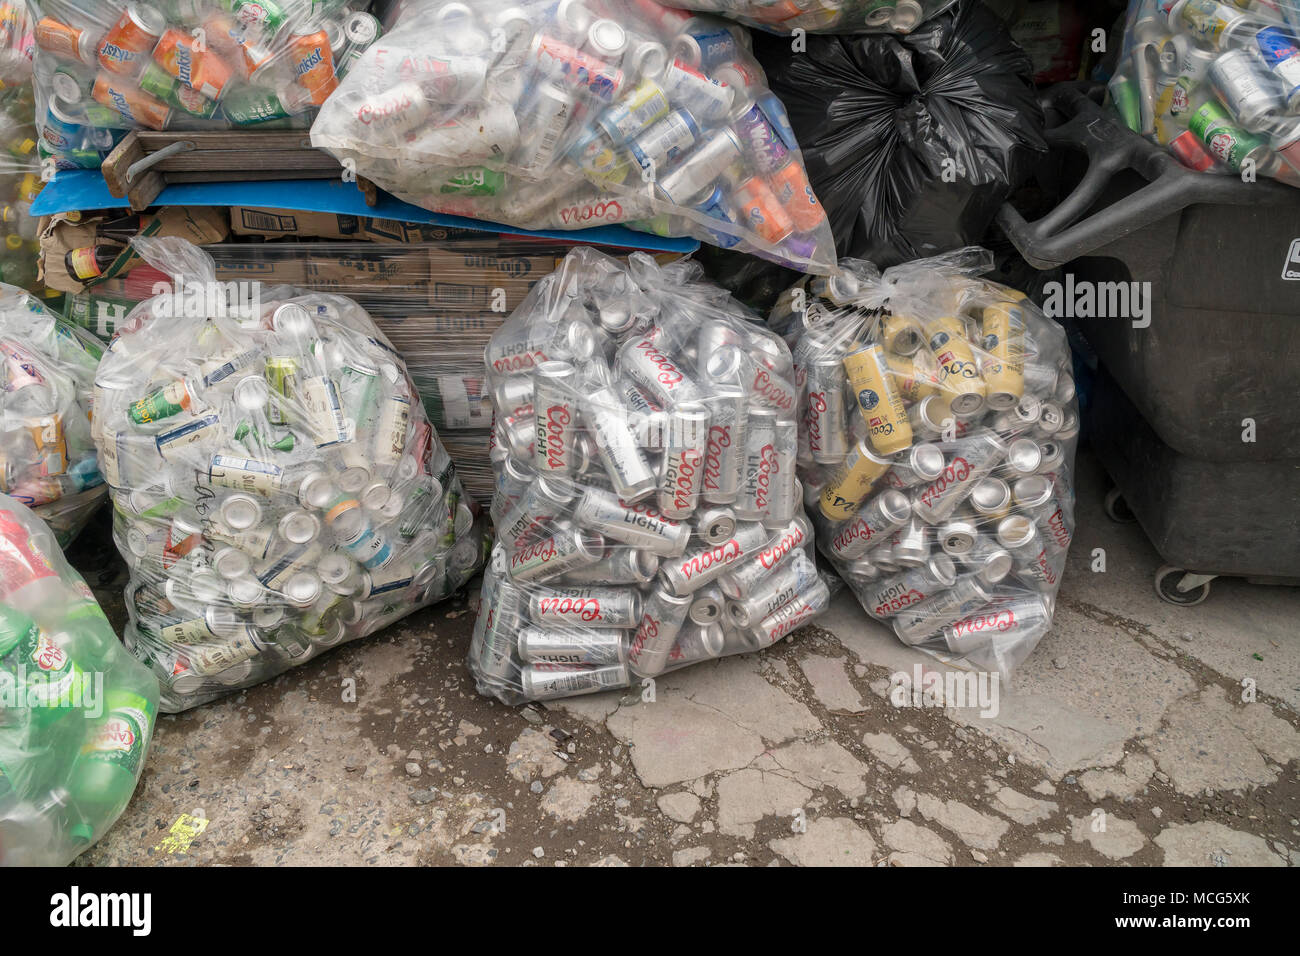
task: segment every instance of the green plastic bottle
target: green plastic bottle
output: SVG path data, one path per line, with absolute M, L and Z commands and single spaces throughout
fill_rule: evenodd
M 118 688 L 107 691 L 104 712 L 100 718 L 86 720 L 86 739 L 73 767 L 67 788 L 76 812 L 70 832 L 73 838 L 89 842 L 97 838 L 96 827 L 115 820 L 130 800 L 149 744 L 156 708 L 147 697 L 132 690 Z

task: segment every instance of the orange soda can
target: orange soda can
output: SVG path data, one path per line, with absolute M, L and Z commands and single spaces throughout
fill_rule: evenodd
M 329 33 L 318 22 L 305 24 L 294 29 L 290 40 L 291 62 L 296 81 L 311 94 L 311 100 L 314 105 L 322 105 L 338 86 Z
M 773 244 L 781 242 L 794 232 L 793 218 L 784 210 L 772 189 L 758 177 L 752 177 L 735 187 L 734 198 L 743 224 L 747 224 L 764 240 Z
M 171 108 L 164 103 L 145 93 L 137 85 L 100 71 L 93 88 L 92 95 L 96 101 L 115 110 L 131 123 L 160 131 L 166 128 L 172 114 Z
M 233 76 L 233 69 L 215 53 L 205 50 L 188 34 L 181 30 L 172 28 L 166 31 L 160 39 L 154 52 L 154 60 L 172 76 L 189 87 L 214 101 L 220 100 Z
M 121 17 L 104 38 L 98 52 L 98 60 L 103 69 L 119 75 L 135 76 L 141 69 L 166 29 L 166 19 L 161 12 L 151 7 L 135 3 L 128 3 Z
M 817 200 L 810 183 L 799 163 L 791 161 L 772 174 L 772 188 L 778 200 L 793 220 L 798 231 L 806 233 L 816 230 L 826 219 L 825 211 Z
M 43 52 L 68 59 L 74 59 L 88 65 L 94 65 L 97 47 L 96 38 L 89 30 L 82 30 L 67 24 L 53 17 L 47 16 L 38 21 L 35 32 L 35 39 L 38 47 Z

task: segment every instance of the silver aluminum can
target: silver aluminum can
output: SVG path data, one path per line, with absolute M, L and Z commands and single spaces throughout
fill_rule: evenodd
M 740 628 L 751 628 L 773 615 L 783 607 L 814 588 L 818 579 L 815 564 L 803 551 L 796 551 L 792 559 L 782 564 L 761 582 L 760 586 L 744 596 L 728 602 L 726 608 L 728 618 L 733 625 Z
M 733 504 L 739 495 L 743 465 L 745 435 L 747 420 L 747 404 L 746 393 L 739 385 L 722 382 L 712 385 L 711 394 L 705 403 L 712 413 L 705 452 L 704 477 L 702 491 L 703 500 L 710 504 Z
M 705 625 L 721 621 L 725 610 L 725 598 L 720 589 L 715 585 L 711 585 L 695 593 L 688 613 L 689 621 L 698 624 Z
M 660 570 L 660 576 L 674 595 L 690 595 L 717 579 L 729 569 L 743 561 L 746 557 L 759 551 L 770 539 L 771 533 L 758 524 L 748 522 L 738 525 L 735 534 L 725 542 L 689 552 L 682 556 L 663 561 Z
M 940 546 L 945 554 L 958 557 L 969 553 L 974 547 L 980 535 L 974 521 L 963 518 L 956 518 L 950 520 L 938 528 L 938 538 Z
M 990 599 L 990 593 L 986 585 L 973 574 L 958 579 L 954 586 L 925 601 L 893 619 L 893 626 L 896 633 L 905 643 L 915 645 L 940 632 L 942 628 L 968 616 L 987 604 Z
M 719 578 L 719 585 L 725 595 L 732 600 L 740 600 L 762 586 L 764 580 L 812 543 L 812 524 L 805 515 L 799 514 L 785 528 L 769 536 L 755 552 Z
M 829 607 L 830 595 L 828 585 L 817 577 L 809 589 L 768 617 L 755 627 L 749 629 L 758 639 L 761 647 L 770 646 L 809 622 Z
M 929 443 L 918 443 L 902 453 L 890 469 L 880 480 L 881 486 L 900 490 L 908 490 L 919 485 L 935 480 L 942 472 L 945 465 L 945 461 L 942 450 L 936 445 Z
M 622 630 L 605 628 L 537 627 L 525 627 L 519 631 L 517 650 L 521 661 L 573 665 L 600 666 L 625 664 L 627 659 L 627 634 Z
M 536 624 L 543 627 L 598 628 L 635 628 L 641 619 L 641 595 L 635 588 L 591 588 L 539 588 L 530 590 L 528 602 L 528 617 Z
M 686 551 L 691 534 L 691 527 L 666 517 L 653 505 L 646 502 L 630 505 L 625 504 L 613 493 L 600 488 L 585 485 L 574 513 L 575 522 L 582 527 L 594 530 L 614 541 L 664 557 L 680 555 Z
M 568 571 L 595 563 L 603 555 L 605 546 L 604 539 L 598 534 L 587 532 L 580 529 L 571 529 L 558 532 L 550 537 L 534 542 L 512 551 L 509 560 L 509 574 L 515 581 L 538 583 L 555 579 Z
M 980 430 L 951 444 L 948 450 L 948 459 L 944 471 L 936 480 L 914 490 L 913 507 L 917 514 L 931 524 L 937 524 L 947 519 L 969 495 L 976 484 L 993 471 L 1006 455 L 1007 447 L 995 434 L 987 430 Z
M 726 631 L 720 623 L 698 624 L 688 622 L 680 632 L 669 655 L 667 670 L 720 657 L 725 652 L 727 643 Z
M 954 586 L 957 577 L 954 562 L 947 555 L 939 554 L 930 558 L 924 565 L 876 582 L 870 590 L 868 605 L 874 616 L 881 618 L 890 618 L 935 597 L 943 591 Z
M 831 557 L 841 561 L 850 561 L 860 557 L 907 522 L 912 513 L 912 505 L 906 496 L 897 491 L 886 491 L 876 497 L 859 514 L 836 527 L 827 543 L 827 547 Z
M 670 355 L 650 335 L 628 341 L 618 352 L 617 363 L 619 372 L 628 376 L 665 409 L 670 410 L 680 402 L 698 402 L 705 397 L 702 389 Z
M 546 534 L 548 529 L 555 525 L 569 514 L 577 490 L 568 479 L 561 477 L 546 478 L 539 476 L 511 509 L 503 517 L 498 527 L 498 540 L 511 548 L 518 548 Z
M 704 460 L 709 430 L 710 413 L 702 403 L 682 402 L 669 411 L 667 446 L 662 467 L 659 494 L 660 511 L 667 517 L 680 520 L 689 518 L 699 506 L 703 489 L 704 471 Z
M 1049 478 L 1040 475 L 1019 480 L 1014 487 L 1013 496 L 1017 508 L 1032 517 L 1046 542 L 1060 551 L 1067 550 L 1072 539 L 1072 532 L 1068 518 Z
M 539 474 L 572 475 L 578 473 L 574 451 L 575 440 L 579 430 L 575 388 L 578 375 L 575 368 L 567 362 L 550 361 L 539 364 L 534 377 L 534 402 L 533 467 Z
M 772 485 L 771 499 L 763 523 L 770 528 L 782 528 L 793 518 L 801 502 L 801 494 L 797 479 L 797 456 L 798 430 L 796 422 L 791 419 L 782 419 L 777 422 L 775 431 L 776 471 Z
M 996 642 L 1004 646 L 1035 639 L 1047 631 L 1051 624 L 1051 615 L 1043 599 L 1036 596 L 992 603 L 972 615 L 943 628 L 942 633 L 949 652 L 966 655 Z
M 750 410 L 745 429 L 744 459 L 740 489 L 735 508 L 737 518 L 748 521 L 761 521 L 767 518 L 779 461 L 776 452 L 778 413 L 774 408 L 757 407 Z
M 659 558 L 649 551 L 626 547 L 608 548 L 601 560 L 593 564 L 566 572 L 558 582 L 567 585 L 590 585 L 607 586 L 632 585 L 643 587 L 653 580 L 659 569 Z
M 978 538 L 973 548 L 959 559 L 964 571 L 976 573 L 987 586 L 991 587 L 1004 581 L 1014 568 L 1014 559 L 1010 552 L 1001 546 L 994 535 L 982 535 Z
M 989 476 L 978 482 L 972 490 L 969 501 L 971 511 L 978 519 L 1000 519 L 1008 514 L 1012 498 L 1011 487 L 1002 479 Z
M 520 681 L 523 695 L 530 700 L 547 700 L 600 692 L 629 686 L 629 671 L 625 663 L 594 668 L 579 668 L 547 663 L 534 663 L 526 666 L 521 670 Z
M 1012 515 L 998 524 L 997 535 L 998 542 L 1010 552 L 1015 560 L 1015 571 L 1021 579 L 1032 583 L 1042 590 L 1053 590 L 1059 582 L 1059 574 L 1048 553 L 1048 544 L 1038 529 L 1032 517 L 1025 515 Z
M 534 383 L 532 375 L 522 374 L 508 376 L 495 387 L 493 396 L 498 414 L 505 416 L 531 412 L 534 405 Z
M 1036 442 L 1030 438 L 1017 438 L 1009 443 L 1006 458 L 996 471 L 998 475 L 1008 481 L 1012 482 L 1036 473 L 1041 463 L 1041 450 Z
M 1287 110 L 1281 87 L 1262 61 L 1246 49 L 1233 49 L 1221 54 L 1209 68 L 1209 82 L 1221 101 L 1246 130 L 1260 131 Z
M 906 567 L 916 567 L 921 565 L 931 553 L 931 527 L 913 514 L 904 524 L 894 531 L 891 541 L 895 561 L 900 565 Z
M 664 670 L 673 647 L 686 619 L 694 599 L 691 595 L 680 596 L 670 593 L 662 587 L 657 587 L 646 602 L 642 618 L 629 647 L 628 662 L 633 672 L 639 676 L 648 677 L 656 676 Z
M 836 465 L 846 457 L 850 443 L 847 422 L 845 395 L 847 380 L 842 361 L 838 356 L 820 356 L 807 365 L 807 380 L 804 388 L 805 406 L 803 421 L 809 451 L 813 461 L 822 464 Z
M 740 160 L 742 155 L 740 143 L 734 132 L 727 127 L 709 134 L 670 171 L 656 181 L 656 190 L 669 201 L 678 206 L 693 206 L 693 200 L 700 198 L 729 168 Z
M 736 519 L 733 509 L 723 506 L 714 506 L 705 508 L 695 514 L 693 521 L 694 535 L 708 544 L 717 544 L 732 537 L 736 528 Z
M 582 407 L 585 420 L 592 433 L 604 470 L 620 499 L 629 503 L 634 503 L 653 493 L 657 486 L 657 476 L 648 463 L 631 430 L 629 413 L 613 389 L 607 387 L 596 391 L 587 397 Z
M 480 670 L 487 679 L 500 682 L 511 681 L 519 668 L 514 658 L 515 636 L 526 623 L 525 610 L 526 592 L 503 576 L 498 578 L 495 574 L 485 575 L 484 593 L 481 599 L 481 608 L 471 648 L 478 646 L 477 662 Z M 489 579 L 494 582 L 490 598 L 487 593 Z

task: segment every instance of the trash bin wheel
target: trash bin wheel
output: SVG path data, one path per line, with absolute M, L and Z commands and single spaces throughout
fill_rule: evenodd
M 1112 487 L 1106 494 L 1104 500 L 1104 511 L 1109 518 L 1118 523 L 1132 523 L 1136 521 L 1136 517 L 1129 508 L 1118 487 Z
M 1187 573 L 1185 569 L 1162 565 L 1156 572 L 1154 578 L 1155 591 L 1160 598 L 1168 603 L 1180 606 L 1193 606 L 1204 602 L 1210 594 L 1210 582 L 1207 581 L 1187 591 L 1179 590 L 1178 585 L 1183 576 Z

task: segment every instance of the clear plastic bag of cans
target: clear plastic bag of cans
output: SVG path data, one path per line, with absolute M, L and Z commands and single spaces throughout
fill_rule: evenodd
M 355 301 L 338 295 L 215 280 L 211 258 L 182 239 L 136 239 L 133 246 L 148 263 L 176 279 L 134 310 L 113 341 L 96 374 L 95 436 L 114 503 L 114 539 L 129 567 L 126 643 L 161 679 L 164 711 L 176 712 L 277 675 L 342 642 L 365 636 L 458 590 L 482 565 L 484 534 L 442 444 L 429 423 L 402 358 Z
M 3 360 L 3 389 L 0 393 L 0 490 L 34 510 L 53 530 L 62 548 L 68 545 L 108 494 L 99 469 L 96 448 L 91 436 L 94 377 L 104 347 L 93 337 L 47 310 L 33 295 L 11 286 L 0 285 L 0 356 Z
M 842 34 L 871 32 L 908 34 L 925 20 L 946 10 L 956 0 L 674 0 L 674 6 L 737 20 L 749 26 L 780 34 L 789 34 L 796 30 Z
M 153 675 L 123 649 L 111 625 L 80 575 L 67 563 L 49 528 L 18 500 L 0 494 L 0 866 L 65 866 L 104 835 L 126 808 L 142 771 L 158 709 L 159 687 Z
M 803 272 L 828 272 L 834 269 L 834 244 L 824 211 L 814 195 L 786 113 L 748 49 L 749 33 L 736 25 L 664 7 L 651 0 L 568 0 L 545 2 L 428 0 L 409 4 L 392 30 L 365 54 L 313 125 L 312 140 L 382 187 L 426 209 L 538 229 L 575 229 L 616 223 L 663 235 L 685 235 L 787 264 Z
M 364 50 L 378 39 L 382 31 L 366 0 L 157 0 L 30 0 L 35 20 L 36 76 L 41 133 L 47 161 L 58 168 L 96 168 L 127 129 L 171 130 L 308 128 L 316 113 Z
M 794 287 L 768 321 L 792 343 L 799 395 L 799 463 L 806 504 L 814 518 L 817 544 L 871 616 L 891 627 L 901 640 L 952 662 L 1008 677 L 1049 629 L 1073 528 L 1073 466 L 1079 422 L 1065 331 L 1016 290 L 977 278 L 994 265 L 990 253 L 969 249 L 879 272 L 868 263 L 843 259 L 841 275 Z
M 33 34 L 30 21 L 21 0 L 0 0 L 0 139 L 4 143 L 0 153 L 0 282 L 34 291 L 38 290 L 38 221 L 29 212 L 43 185 L 38 159 L 38 140 L 34 123 L 35 111 L 32 78 Z
M 1293 0 L 1248 3 L 1214 0 L 1134 0 L 1129 7 L 1121 61 L 1108 87 L 1108 99 L 1129 127 L 1165 147 L 1190 169 L 1262 178 L 1269 177 L 1300 187 L 1300 5 Z
M 491 456 L 498 476 L 492 513 L 496 534 L 468 661 L 481 691 L 511 704 L 614 689 L 696 662 L 766 648 L 817 617 L 829 603 L 828 587 L 815 568 L 811 533 L 796 475 L 796 397 L 787 346 L 717 288 L 700 283 L 698 266 L 683 262 L 661 268 L 645 253 L 634 253 L 626 266 L 589 248 L 578 248 L 535 289 L 488 345 L 485 355 L 497 420 Z

